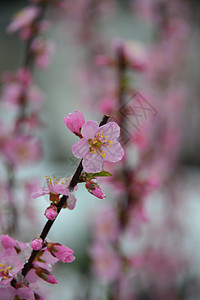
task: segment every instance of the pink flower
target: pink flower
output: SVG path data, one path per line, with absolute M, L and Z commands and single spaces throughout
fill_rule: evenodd
M 75 111 L 75 114 L 70 113 L 69 112 L 68 117 L 64 117 L 63 120 L 66 125 L 70 131 L 77 135 L 77 136 L 81 137 L 81 136 L 80 132 L 82 127 L 85 122 L 85 120 L 81 112 L 79 111 Z
M 31 25 L 38 15 L 40 11 L 38 7 L 34 6 L 28 6 L 19 12 L 14 16 L 13 20 L 7 28 L 7 31 L 10 32 L 15 32 L 26 27 Z
M 67 187 L 68 186 L 66 178 L 57 179 L 56 177 L 53 177 L 53 181 L 49 176 L 46 176 L 47 187 L 41 187 L 36 189 L 31 195 L 32 198 L 35 198 L 48 194 L 50 195 L 50 200 L 52 203 L 56 203 L 59 202 L 59 195 L 64 195 L 69 196 L 69 191 Z
M 40 238 L 36 238 L 32 240 L 30 244 L 33 250 L 40 250 L 42 248 L 43 244 L 43 240 Z
M 105 55 L 101 54 L 103 55 L 97 55 L 95 58 L 95 59 L 94 63 L 98 66 L 102 67 L 105 66 L 109 66 L 113 64 L 113 60 L 109 57 Z
M 10 286 L 4 288 L 0 288 L 0 300 L 18 299 L 35 300 L 34 294 L 32 290 L 31 289 L 27 287 L 23 287 L 16 289 L 14 287 Z
M 45 215 L 47 219 L 52 220 L 54 220 L 56 217 L 58 213 L 57 212 L 57 207 L 53 205 L 50 205 L 45 211 Z
M 6 249 L 1 249 L 0 256 L 0 284 L 3 285 L 8 285 L 12 280 L 17 273 L 23 268 L 23 264 L 21 260 L 19 259 L 15 250 L 13 249 L 10 248 Z
M 96 215 L 94 220 L 94 224 L 93 226 L 95 235 L 99 241 L 112 241 L 110 242 L 116 241 L 120 233 L 118 216 L 116 211 L 112 206 L 107 204 L 107 205 L 101 208 Z
M 14 82 L 13 82 L 9 84 L 5 84 L 2 89 L 2 96 L 1 100 L 6 103 L 8 103 L 14 105 L 19 104 L 20 102 L 21 97 L 23 92 L 23 88 L 21 84 Z
M 96 121 L 90 120 L 83 125 L 81 130 L 81 134 L 83 138 L 72 146 L 72 151 L 75 157 L 79 158 L 83 158 L 83 167 L 86 172 L 99 172 L 102 170 L 104 161 L 115 162 L 120 161 L 124 155 L 124 151 L 120 144 L 117 140 L 120 134 L 120 129 L 118 125 L 114 122 L 110 122 L 100 127 Z
M 30 72 L 26 69 L 21 69 L 16 72 L 17 73 L 5 72 L 3 75 L 3 79 L 4 84 L 2 88 L 2 93 L 1 100 L 8 105 L 20 105 L 25 101 L 33 105 L 37 105 L 38 106 L 42 101 L 44 97 L 42 92 L 34 85 L 32 84 L 32 80 Z
M 48 243 L 47 248 L 48 251 L 50 251 L 50 253 L 64 263 L 70 263 L 74 261 L 75 259 L 74 254 L 73 256 L 74 251 L 71 249 L 65 246 L 58 243 Z
M 41 154 L 41 148 L 38 140 L 29 136 L 21 135 L 19 135 L 9 139 L 5 144 L 3 151 L 6 157 L 11 163 L 15 165 L 19 165 L 28 163 L 33 162 L 39 159 Z
M 116 108 L 116 103 L 117 105 L 116 99 L 113 98 L 115 97 L 106 97 L 102 99 L 101 100 L 101 101 L 99 105 L 99 107 L 102 113 L 105 114 L 111 115 Z
M 31 46 L 31 50 L 35 58 L 37 66 L 41 68 L 45 68 L 49 65 L 51 56 L 54 52 L 54 44 L 50 41 L 44 41 L 43 39 L 39 38 L 35 38 L 32 43 Z
M 104 197 L 104 195 L 101 189 L 98 184 L 91 180 L 89 181 L 87 181 L 85 185 L 85 186 L 90 193 L 96 197 L 100 199 L 103 199 Z
M 102 243 L 97 243 L 92 246 L 90 250 L 90 254 L 92 257 L 94 264 L 94 271 L 95 273 L 101 280 L 107 282 L 105 283 L 111 282 L 117 279 L 120 273 L 120 267 L 121 261 L 120 263 L 120 258 L 117 253 L 106 245 Z

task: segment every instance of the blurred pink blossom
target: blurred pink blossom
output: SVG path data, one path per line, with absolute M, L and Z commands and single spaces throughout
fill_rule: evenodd
M 7 27 L 7 31 L 10 32 L 15 32 L 25 28 L 26 27 L 31 26 L 35 19 L 36 19 L 40 12 L 40 9 L 36 6 L 31 5 L 27 7 L 26 7 L 22 10 L 14 15 L 13 19 L 9 26 Z
M 93 262 L 94 273 L 104 282 L 108 283 L 113 281 L 117 279 L 120 273 L 120 268 L 121 262 L 120 264 L 120 259 L 117 253 L 108 246 L 107 246 L 102 243 L 94 243 L 89 250 L 89 252 L 92 258 Z
M 46 41 L 39 37 L 34 39 L 31 45 L 31 51 L 35 58 L 35 61 L 38 66 L 38 67 L 43 69 L 49 66 L 51 58 L 54 52 L 55 48 L 55 47 L 52 41 Z
M 11 163 L 16 166 L 22 165 L 27 163 L 34 162 L 40 158 L 41 154 L 41 149 L 39 141 L 34 138 L 30 136 L 21 135 L 17 135 L 17 136 L 8 139 L 5 144 L 3 150 L 5 156 L 9 161 Z

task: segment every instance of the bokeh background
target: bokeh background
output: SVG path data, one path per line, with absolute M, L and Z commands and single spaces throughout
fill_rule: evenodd
M 49 8 L 46 14 L 53 24 L 46 34 L 55 44 L 55 52 L 50 66 L 45 70 L 34 69 L 34 78 L 37 84 L 44 93 L 46 99 L 41 110 L 41 118 L 46 124 L 39 134 L 43 142 L 43 157 L 41 161 L 33 166 L 20 169 L 18 177 L 31 176 L 37 177 L 40 185 L 45 185 L 45 175 L 70 176 L 75 170 L 78 164 L 78 160 L 74 158 L 71 152 L 71 146 L 78 139 L 70 133 L 63 122 L 63 117 L 76 110 L 81 110 L 86 120 L 92 119 L 100 121 L 101 115 L 96 105 L 92 110 L 89 99 L 89 88 L 83 84 L 81 70 L 85 65 L 88 58 L 88 42 L 81 43 L 74 38 L 73 32 L 76 32 L 76 24 L 61 10 Z M 182 249 L 185 257 L 192 257 L 192 266 L 188 267 L 189 286 L 187 290 L 196 289 L 192 296 L 182 296 L 176 299 L 200 299 L 200 295 L 197 282 L 200 275 L 200 166 L 200 144 L 199 133 L 200 127 L 199 76 L 200 72 L 199 47 L 200 43 L 199 32 L 199 20 L 200 6 L 199 1 L 184 1 L 188 6 L 188 19 L 189 25 L 192 29 L 185 43 L 187 50 L 184 65 L 183 86 L 187 92 L 186 103 L 182 120 L 182 143 L 177 165 L 176 188 L 177 198 L 181 198 L 182 203 L 175 217 L 180 220 L 182 234 L 179 240 L 179 234 L 173 226 L 169 227 L 168 233 L 163 237 L 163 243 L 169 243 L 175 252 Z M 59 282 L 58 286 L 49 286 L 51 291 L 48 299 L 87 299 L 87 289 L 91 281 L 88 266 L 88 251 L 91 240 L 91 230 L 94 217 L 102 205 L 112 197 L 112 189 L 103 190 L 107 198 L 100 200 L 89 194 L 83 185 L 76 193 L 77 199 L 76 209 L 72 211 L 63 211 L 50 232 L 49 238 L 67 245 L 75 251 L 76 260 L 72 265 L 58 264 L 54 272 Z M 105 44 L 111 47 L 111 41 L 123 40 L 134 41 L 148 48 L 155 38 L 155 25 L 141 18 L 134 6 L 134 1 L 123 1 L 113 1 L 107 16 L 97 25 L 99 33 L 105 36 Z M 0 4 L 0 74 L 7 70 L 14 71 L 20 67 L 24 57 L 25 45 L 16 34 L 7 34 L 6 29 L 14 13 L 27 5 L 27 1 L 8 0 Z M 138 253 L 142 246 L 150 243 L 149 236 L 153 237 L 157 235 L 159 220 L 166 210 L 161 204 L 165 197 L 165 191 L 161 189 L 150 195 L 148 200 L 147 209 L 151 222 L 144 225 L 140 237 L 127 246 Z M 27 242 L 40 232 L 45 220 L 43 213 L 49 203 L 46 197 L 33 199 L 37 212 L 38 222 L 33 226 L 20 219 L 20 239 Z M 134 86 L 141 91 L 145 90 L 143 75 L 134 76 Z M 93 284 L 96 293 L 100 295 L 98 299 L 104 299 L 102 285 Z M 138 273 L 134 270 L 135 282 L 139 279 Z M 138 299 L 156 299 L 146 295 Z M 169 214 L 173 213 L 173 208 L 169 208 Z M 161 104 L 158 109 L 158 116 L 162 107 Z M 3 109 L 0 114 L 5 116 Z M 2 176 L 6 175 L 2 169 Z M 154 243 L 158 243 L 155 238 Z

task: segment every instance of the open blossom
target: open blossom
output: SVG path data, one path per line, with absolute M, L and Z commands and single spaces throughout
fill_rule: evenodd
M 99 172 L 102 170 L 104 161 L 112 162 L 116 162 L 121 160 L 124 154 L 124 151 L 120 144 L 117 140 L 120 134 L 120 129 L 118 125 L 114 122 L 110 122 L 100 127 L 96 121 L 90 120 L 83 125 L 81 130 L 81 134 L 83 138 L 72 146 L 72 151 L 75 157 L 79 158 L 83 158 L 83 167 L 86 172 Z
M 23 264 L 21 260 L 19 259 L 17 254 L 15 250 L 10 248 L 6 249 L 1 249 L 0 254 L 0 285 L 8 285 L 12 280 L 17 273 L 23 268 Z
M 85 122 L 85 120 L 81 112 L 79 111 L 75 111 L 75 114 L 70 113 L 69 112 L 68 117 L 64 117 L 63 120 L 66 125 L 70 131 L 77 135 L 77 136 L 81 137 L 80 132 L 82 127 Z
M 7 26 L 7 31 L 10 32 L 15 32 L 31 25 L 38 15 L 40 11 L 38 7 L 32 5 L 32 6 L 25 7 L 24 9 L 20 11 L 16 14 L 15 15 L 12 21 L 8 27 Z
M 3 151 L 5 155 L 5 156 L 12 164 L 17 165 L 25 164 L 27 163 L 34 162 L 40 158 L 41 152 L 41 148 L 38 140 L 30 136 L 20 135 L 18 135 L 14 137 L 7 140 L 4 146 Z
M 5 104 L 14 106 L 23 104 L 24 102 L 25 101 L 32 105 L 37 105 L 37 106 L 42 102 L 44 98 L 43 94 L 39 89 L 38 87 L 33 84 L 30 72 L 26 69 L 19 69 L 18 71 L 14 73 L 10 72 L 5 72 L 2 77 L 3 82 L 1 99 Z
M 71 249 L 65 246 L 58 243 L 54 243 L 50 242 L 52 243 L 48 243 L 47 248 L 48 251 L 50 251 L 50 253 L 64 263 L 70 263 L 74 261 L 75 259 L 74 254 L 73 256 L 74 251 Z
M 41 196 L 49 194 L 50 196 L 50 200 L 52 203 L 56 203 L 59 202 L 59 195 L 64 195 L 68 196 L 69 195 L 69 191 L 66 184 L 67 183 L 67 179 L 58 179 L 55 177 L 53 177 L 53 181 L 49 176 L 46 176 L 47 187 L 41 187 L 36 189 L 31 195 L 32 198 L 36 198 Z

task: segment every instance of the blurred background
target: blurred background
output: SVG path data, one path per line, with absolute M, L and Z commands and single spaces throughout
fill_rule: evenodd
M 147 168 L 152 177 L 156 178 L 157 188 L 147 195 L 145 202 L 145 210 L 147 219 L 133 236 L 127 240 L 126 236 L 121 236 L 121 243 L 140 260 L 141 252 L 146 259 L 144 264 L 132 268 L 134 274 L 131 274 L 135 289 L 134 296 L 120 296 L 122 300 L 135 299 L 170 300 L 175 299 L 196 300 L 200 299 L 200 288 L 199 284 L 200 266 L 200 147 L 199 132 L 200 128 L 199 49 L 200 42 L 199 33 L 199 20 L 200 6 L 199 1 L 173 1 L 145 1 L 102 1 L 102 6 L 91 21 L 89 12 L 81 20 L 81 11 L 86 1 L 76 0 L 74 4 L 69 0 L 64 8 L 49 5 L 45 13 L 46 18 L 52 22 L 44 37 L 54 42 L 54 49 L 51 62 L 46 69 L 33 68 L 33 79 L 44 95 L 44 102 L 37 112 L 45 125 L 35 133 L 42 141 L 43 155 L 39 162 L 17 169 L 16 178 L 20 179 L 37 178 L 38 186 L 45 186 L 45 176 L 67 177 L 72 175 L 80 161 L 72 156 L 71 147 L 77 140 L 63 122 L 63 118 L 77 110 L 82 112 L 86 120 L 101 120 L 103 111 L 97 103 L 100 98 L 110 97 L 109 93 L 113 88 L 116 77 L 115 70 L 104 74 L 101 67 L 92 65 L 96 56 L 106 54 L 113 57 L 116 45 L 119 41 L 134 45 L 127 50 L 134 49 L 132 54 L 148 64 L 144 72 L 129 72 L 131 88 L 139 90 L 157 111 L 157 117 L 148 121 L 150 132 L 158 129 L 161 119 L 173 126 L 170 141 L 166 147 L 156 149 L 153 163 L 161 150 L 168 157 L 173 153 L 172 163 L 165 161 L 162 167 L 155 165 Z M 102 181 L 102 188 L 107 198 L 100 200 L 88 193 L 84 186 L 80 186 L 76 194 L 77 202 L 75 210 L 64 210 L 56 221 L 49 235 L 50 239 L 66 245 L 74 250 L 77 261 L 68 265 L 59 263 L 55 266 L 54 273 L 59 282 L 59 285 L 47 286 L 51 291 L 48 299 L 110 299 L 105 291 L 106 283 L 101 280 L 94 280 L 89 263 L 88 251 L 95 235 L 92 231 L 94 219 L 107 203 L 116 201 L 112 187 Z M 27 43 L 16 34 L 8 34 L 6 30 L 14 14 L 28 4 L 27 1 L 8 0 L 0 5 L 0 74 L 8 70 L 14 72 L 22 67 Z M 27 243 L 38 234 L 46 220 L 43 214 L 49 203 L 48 196 L 36 199 L 31 199 L 37 221 L 33 224 L 28 218 L 24 221 L 21 215 L 19 219 L 19 230 L 15 238 Z M 163 35 L 162 26 L 165 21 L 163 10 L 152 10 L 152 6 L 160 7 L 167 6 L 169 20 L 177 17 L 180 23 L 172 23 L 177 32 L 171 39 Z M 8 123 L 13 116 L 11 110 L 1 105 L 0 117 Z M 135 145 L 129 157 L 129 164 L 134 166 L 140 151 Z M 7 177 L 2 157 L 1 171 L 2 180 Z M 159 135 L 154 137 L 154 144 L 158 145 Z M 110 85 L 106 86 L 106 80 L 112 76 Z M 20 199 L 20 188 L 14 190 Z M 145 173 L 145 166 L 142 166 L 141 174 Z M 170 283 L 162 289 L 163 282 Z M 90 33 L 91 24 L 96 25 Z M 172 99 L 167 106 L 168 98 Z M 178 148 L 173 146 L 178 142 Z M 99 84 L 100 79 L 105 80 Z M 177 138 L 177 125 L 179 130 Z

